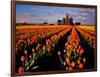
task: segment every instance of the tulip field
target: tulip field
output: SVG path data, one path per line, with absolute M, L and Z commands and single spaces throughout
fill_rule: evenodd
M 76 71 L 84 70 L 87 69 L 91 69 L 95 68 L 96 62 L 95 64 L 96 48 L 96 41 L 95 30 L 95 26 L 79 26 L 63 25 L 45 26 L 28 26 L 25 25 L 21 26 L 16 26 L 16 38 L 15 43 L 16 41 L 16 46 L 15 51 L 16 49 L 16 72 L 19 73 L 29 72 L 52 71 L 59 71 L 63 70 L 71 72 Z

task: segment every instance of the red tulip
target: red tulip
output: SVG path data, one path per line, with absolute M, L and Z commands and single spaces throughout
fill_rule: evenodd
M 76 45 L 73 41 L 72 45 L 75 46 Z
M 24 50 L 24 54 L 27 54 L 27 50 Z
M 22 62 L 26 59 L 25 58 L 24 56 L 21 56 L 21 60 Z
M 46 41 L 46 45 L 48 45 L 49 44 L 47 38 Z
M 64 48 L 64 53 L 66 53 L 67 52 Z
M 78 59 L 77 62 L 77 64 L 80 64 L 80 59 Z
M 32 42 L 28 41 L 28 45 L 32 44 L 30 43 Z
M 18 71 L 20 74 L 24 73 L 24 68 L 23 67 L 19 67 L 18 70 Z
M 18 51 L 18 47 L 16 47 L 16 51 Z
M 72 67 L 75 67 L 75 64 L 77 63 L 73 62 L 71 64 Z
M 73 71 L 73 68 L 70 66 L 68 70 L 71 71 Z
M 67 56 L 70 57 L 71 53 L 69 52 L 67 52 Z
M 77 53 L 79 54 L 80 53 L 80 49 L 77 49 Z
M 31 44 L 33 44 L 33 41 L 31 41 Z
M 68 45 L 68 48 L 72 48 L 72 46 L 70 45 Z
M 79 45 L 79 50 L 81 47 L 81 45 Z
M 84 66 L 81 62 L 79 65 L 79 69 L 83 69 Z
M 83 54 L 84 52 L 85 51 L 81 48 L 80 50 L 80 54 Z

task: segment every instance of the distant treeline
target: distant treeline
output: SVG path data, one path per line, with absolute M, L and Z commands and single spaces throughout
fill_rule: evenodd
M 42 26 L 46 25 L 44 26 L 51 25 L 65 25 L 63 24 L 51 24 L 45 23 L 39 24 L 27 23 L 16 23 L 16 27 L 18 25 L 19 26 L 28 25 L 32 26 L 35 25 L 41 26 L 44 25 Z M 85 25 L 89 26 L 93 26 L 95 25 L 83 24 L 79 23 L 81 22 L 77 22 L 73 24 L 79 26 L 77 25 L 81 26 L 79 25 L 83 26 L 87 26 Z M 68 25 L 69 25 L 69 24 L 68 23 Z M 67 25 L 66 24 L 66 26 L 67 26 Z
M 16 25 L 21 25 L 19 26 L 24 25 L 57 25 L 55 24 L 51 24 L 45 23 L 41 24 L 37 24 L 25 23 L 16 23 Z

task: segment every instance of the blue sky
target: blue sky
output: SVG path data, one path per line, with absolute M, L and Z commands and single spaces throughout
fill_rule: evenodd
M 53 24 L 57 23 L 58 18 L 59 19 L 63 19 L 62 18 L 66 17 L 67 12 L 69 15 L 69 17 L 73 17 L 75 23 L 76 22 L 81 22 L 83 24 L 89 24 L 94 25 L 95 21 L 95 9 L 91 8 L 84 8 L 68 7 L 64 7 L 52 6 L 36 5 L 29 5 L 21 4 L 17 4 L 16 7 L 16 23 L 24 23 L 22 22 L 30 23 L 42 23 L 46 21 L 49 23 L 55 23 Z

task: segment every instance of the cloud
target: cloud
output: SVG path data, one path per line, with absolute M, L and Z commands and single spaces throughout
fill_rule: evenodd
M 41 9 L 33 8 L 32 7 L 32 11 L 35 11 L 33 12 L 38 11 Z
M 17 14 L 17 18 L 20 17 L 24 18 L 23 17 L 25 18 L 30 17 L 39 17 L 37 15 L 28 13 L 24 13 L 26 14 Z
M 87 20 L 87 17 L 81 16 L 77 16 L 76 19 L 81 20 Z
M 64 14 L 66 12 L 63 10 L 58 10 L 58 9 L 53 12 L 58 13 Z
M 84 13 L 91 14 L 91 15 L 95 14 L 95 9 L 91 8 L 86 8 L 84 9 L 80 9 L 80 13 Z
M 31 15 L 27 15 L 30 17 L 39 17 L 37 15 L 29 14 Z
M 48 16 L 54 15 L 51 13 L 47 13 Z
M 82 16 L 88 16 L 90 14 L 84 13 L 79 14 Z
M 32 8 L 33 13 L 36 12 L 44 13 L 49 12 L 49 9 L 44 9 L 36 8 Z

